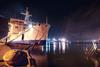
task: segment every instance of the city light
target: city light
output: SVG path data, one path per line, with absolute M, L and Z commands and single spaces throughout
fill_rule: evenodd
M 96 42 L 96 40 L 92 40 L 92 42 Z
M 61 41 L 64 42 L 67 40 L 65 38 L 61 38 Z
M 56 50 L 59 49 L 59 53 L 65 53 L 66 49 L 68 49 L 69 45 L 68 44 L 69 41 L 65 38 L 49 38 L 47 39 L 46 52 L 48 52 L 52 50 L 49 48 L 52 48 L 55 55 Z M 51 45 L 53 46 L 50 46 Z M 57 47 L 58 47 L 58 48 L 57 49 Z
M 60 41 L 61 41 L 61 38 L 57 39 Z
M 55 38 L 51 39 L 54 41 L 57 41 L 57 39 Z

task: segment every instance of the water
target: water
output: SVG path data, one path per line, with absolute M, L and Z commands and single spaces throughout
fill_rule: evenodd
M 52 54 L 53 53 L 54 54 L 58 54 L 56 53 L 61 54 L 65 54 L 71 51 L 77 51 L 77 50 L 80 51 L 84 50 L 87 46 L 85 45 L 87 44 L 82 44 L 75 42 L 59 42 L 61 41 L 57 42 L 59 41 L 55 42 L 47 43 L 47 44 L 43 46 L 43 50 L 44 52 Z M 79 49 L 80 50 L 78 50 L 78 49 Z
M 64 42 L 59 41 L 56 41 L 52 42 L 47 42 L 47 44 L 43 46 L 39 45 L 41 46 L 36 46 L 36 49 L 35 46 L 31 53 L 33 59 L 35 60 L 38 67 L 94 67 L 94 65 L 93 61 L 87 61 L 85 56 L 84 55 L 86 48 L 91 48 L 92 45 L 94 45 L 90 42 L 66 42 L 62 41 Z M 20 48 L 23 46 L 19 46 Z M 100 45 L 99 43 L 98 45 L 99 45 Z M 99 46 L 97 47 L 100 47 L 100 46 Z M 18 46 L 17 47 L 18 49 Z
M 94 67 L 94 63 L 91 61 L 87 61 L 84 57 L 84 53 L 85 49 L 91 47 L 92 45 L 92 43 L 90 42 L 82 43 L 84 42 L 51 42 L 53 43 L 48 43 L 45 47 L 44 45 L 44 49 L 43 49 L 48 56 L 48 67 Z

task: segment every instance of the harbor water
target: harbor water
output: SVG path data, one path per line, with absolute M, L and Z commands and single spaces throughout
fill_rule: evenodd
M 64 42 L 58 41 L 54 41 L 56 42 L 49 43 L 45 46 L 45 50 L 44 50 L 48 57 L 48 67 L 99 67 L 94 65 L 96 64 L 92 61 L 90 61 L 86 60 L 86 56 L 84 56 L 84 55 L 86 48 L 91 48 L 93 44 L 91 43 L 93 42 L 66 42 L 62 41 Z
M 38 45 L 34 46 L 34 47 L 31 51 L 31 55 L 32 57 L 35 61 L 37 67 L 97 67 L 99 66 L 95 66 L 94 62 L 92 61 L 88 61 L 84 55 L 86 48 L 91 48 L 93 44 L 91 43 L 93 42 L 67 42 L 56 41 L 52 42 L 47 42 L 47 44 L 45 45 Z M 18 46 L 17 44 L 17 48 L 20 47 L 21 49 L 22 45 Z M 12 46 L 9 47 L 14 48 L 15 46 L 10 47 Z M 25 44 L 24 47 L 26 47 Z

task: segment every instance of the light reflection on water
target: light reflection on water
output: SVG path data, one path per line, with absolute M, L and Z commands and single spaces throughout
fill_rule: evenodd
M 49 50 L 45 52 L 48 53 L 48 61 L 49 67 L 93 67 L 93 62 L 92 64 L 88 61 L 84 59 L 83 54 L 84 54 L 84 50 L 88 47 L 91 47 L 92 45 L 92 43 L 90 42 L 84 42 L 86 43 L 82 42 L 66 42 L 56 41 L 52 42 L 46 45 L 47 46 L 49 47 L 47 48 L 46 49 L 47 50 Z M 45 51 L 45 47 L 44 49 Z M 84 63 L 85 62 L 87 63 Z
M 48 43 L 44 46 L 43 50 L 47 53 L 53 52 L 55 54 L 57 52 L 62 53 L 66 53 L 64 52 L 68 49 L 69 45 L 68 47 L 69 43 L 68 42 L 62 41 L 63 42 L 59 41 L 56 41 L 52 42 L 46 42 Z
M 83 51 L 87 48 L 91 48 L 89 47 L 93 46 L 92 42 L 75 42 L 61 41 L 51 41 L 53 42 L 47 41 L 46 45 L 43 46 L 42 51 L 48 53 L 55 53 L 53 54 L 58 53 L 63 53 L 63 54 L 67 52 L 68 51 L 72 50 L 72 51 L 76 50 Z
M 41 47 L 43 54 L 39 51 L 35 50 L 32 51 L 32 55 L 34 55 L 31 57 L 35 58 L 39 65 L 40 63 L 41 65 L 40 60 L 46 64 L 47 64 L 48 61 L 48 67 L 82 67 L 82 63 L 83 65 L 83 67 L 87 67 L 84 65 L 84 60 L 82 56 L 82 53 L 86 47 L 91 47 L 92 43 L 85 43 L 81 42 L 83 43 L 79 42 L 81 43 L 77 42 L 71 42 L 59 41 L 56 41 L 52 42 L 47 42 L 47 44 Z M 80 66 L 77 65 L 78 63 L 79 65 Z M 86 66 L 89 67 L 91 66 Z M 45 58 L 45 62 L 44 60 Z
M 44 46 L 43 47 L 44 52 L 49 53 L 47 54 L 48 56 L 48 61 L 49 67 L 93 67 L 93 63 L 90 63 L 90 61 L 87 61 L 86 58 L 85 60 L 83 55 L 86 48 L 92 48 L 90 47 L 94 45 L 93 44 L 92 42 L 66 42 L 62 41 L 64 42 L 59 41 L 55 41 L 53 42 L 49 42 Z M 97 44 L 97 47 L 100 47 L 100 44 Z M 87 63 L 84 63 L 85 62 Z

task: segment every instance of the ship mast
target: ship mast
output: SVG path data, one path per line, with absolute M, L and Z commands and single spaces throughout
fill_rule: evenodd
M 46 15 L 46 24 L 48 24 L 48 17 Z
M 24 13 L 20 13 L 24 15 L 25 15 L 24 22 L 24 24 L 28 25 L 30 27 L 31 22 L 30 21 L 30 16 L 33 16 L 29 14 L 28 8 L 26 8 L 26 12 Z M 24 40 L 24 32 L 22 35 L 22 40 Z M 32 28 L 32 25 L 31 26 Z
M 29 19 L 30 21 L 30 16 L 31 16 L 33 15 L 29 14 L 28 8 L 26 8 L 26 12 L 24 13 L 20 13 L 24 15 L 25 15 L 24 21 L 25 19 L 24 24 L 30 24 Z

